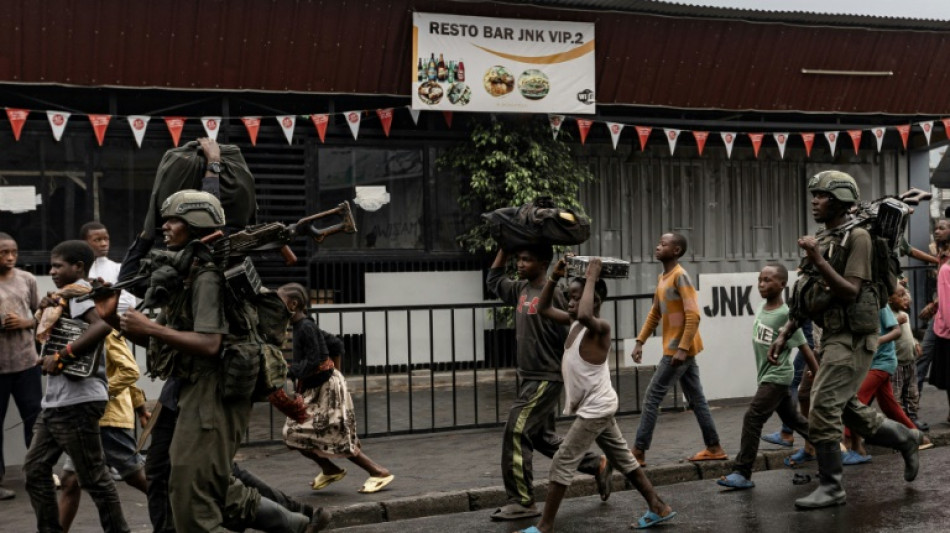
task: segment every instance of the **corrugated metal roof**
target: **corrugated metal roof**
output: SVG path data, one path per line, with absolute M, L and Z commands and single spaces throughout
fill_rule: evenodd
M 0 33 L 0 80 L 19 83 L 347 94 L 410 95 L 411 17 L 413 10 L 483 16 L 596 22 L 597 100 L 601 104 L 675 108 L 857 114 L 950 115 L 950 99 L 946 98 L 950 59 L 950 31 L 899 31 L 826 27 L 633 13 L 604 13 L 501 3 L 448 2 L 437 0 L 390 0 L 386 2 L 311 0 L 158 0 L 141 3 L 122 0 L 8 0 L 6 17 L 14 26 Z M 893 72 L 892 76 L 834 76 L 802 74 L 802 69 Z

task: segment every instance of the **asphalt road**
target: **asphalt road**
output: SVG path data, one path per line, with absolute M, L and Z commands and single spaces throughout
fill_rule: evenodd
M 868 464 L 845 468 L 845 483 L 848 496 L 846 505 L 825 510 L 797 511 L 793 504 L 795 499 L 809 493 L 818 481 L 798 486 L 792 484 L 793 470 L 776 470 L 756 473 L 753 479 L 757 485 L 754 489 L 742 491 L 724 490 L 711 480 L 684 483 L 659 488 L 660 495 L 679 513 L 675 519 L 651 529 L 658 531 L 778 532 L 789 531 L 814 533 L 844 531 L 851 533 L 913 531 L 940 532 L 950 529 L 950 447 L 942 447 L 922 452 L 923 467 L 917 480 L 911 484 L 902 481 L 903 463 L 899 455 L 878 455 Z M 557 531 L 563 533 L 627 531 L 635 518 L 646 511 L 645 504 L 635 491 L 614 492 L 609 502 L 603 503 L 596 496 L 564 500 L 558 517 Z M 352 533 L 362 532 L 435 533 L 458 532 L 509 533 L 533 524 L 535 519 L 508 523 L 490 522 L 491 510 L 486 510 L 341 529 L 336 531 Z M 794 471 L 814 475 L 812 468 Z

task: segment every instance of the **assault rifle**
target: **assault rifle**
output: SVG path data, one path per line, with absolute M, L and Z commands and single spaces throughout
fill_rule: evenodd
M 102 300 L 125 289 L 143 298 L 140 309 L 153 307 L 166 300 L 167 296 L 179 288 L 181 281 L 186 278 L 195 260 L 212 261 L 224 269 L 237 263 L 237 268 L 243 276 L 254 277 L 253 267 L 237 259 L 254 252 L 261 252 L 279 249 L 287 265 L 294 265 L 298 259 L 289 246 L 299 235 L 309 236 L 317 243 L 322 243 L 328 236 L 338 233 L 356 233 L 357 229 L 349 203 L 344 201 L 335 208 L 305 217 L 290 225 L 274 222 L 254 225 L 227 236 L 219 230 L 201 239 L 193 241 L 178 251 L 152 250 L 141 262 L 137 275 L 113 285 L 94 284 L 93 291 L 77 298 L 77 301 Z M 339 217 L 339 222 L 323 228 L 318 228 L 315 221 L 332 216 Z

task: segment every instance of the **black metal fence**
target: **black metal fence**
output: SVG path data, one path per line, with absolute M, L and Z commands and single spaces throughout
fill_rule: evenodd
M 347 350 L 342 366 L 354 404 L 361 437 L 433 432 L 497 426 L 505 423 L 509 406 L 516 396 L 518 384 L 515 368 L 515 335 L 506 322 L 502 303 L 387 307 L 355 306 L 322 306 L 310 310 L 322 329 L 341 335 Z M 654 368 L 633 365 L 623 339 L 633 338 L 651 304 L 652 294 L 610 297 L 602 306 L 601 315 L 615 325 L 612 353 L 610 357 L 613 384 L 620 398 L 619 414 L 640 413 L 643 395 Z M 268 404 L 256 404 L 246 444 L 261 444 L 280 440 L 284 418 Z M 665 408 L 679 408 L 679 394 L 675 392 L 666 399 Z

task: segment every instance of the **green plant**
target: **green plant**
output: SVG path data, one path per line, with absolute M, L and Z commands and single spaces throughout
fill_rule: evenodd
M 540 196 L 549 196 L 559 205 L 583 213 L 578 198 L 579 185 L 594 178 L 591 171 L 576 160 L 569 144 L 553 138 L 549 124 L 543 117 L 536 116 L 525 120 L 509 120 L 473 121 L 469 139 L 450 148 L 441 154 L 437 160 L 438 167 L 443 170 L 453 169 L 467 177 L 458 201 L 463 208 L 487 212 L 503 207 L 524 205 Z M 490 252 L 496 245 L 489 235 L 487 225 L 480 222 L 457 236 L 458 243 L 470 253 Z M 560 138 L 566 136 L 568 132 L 561 131 Z

